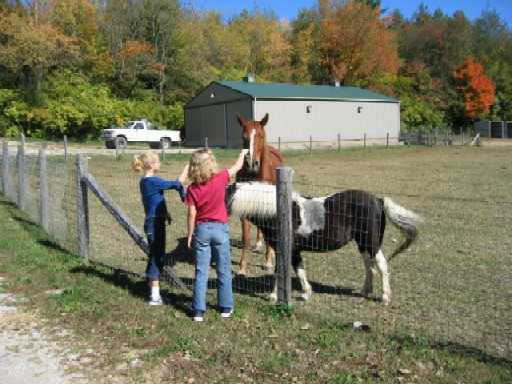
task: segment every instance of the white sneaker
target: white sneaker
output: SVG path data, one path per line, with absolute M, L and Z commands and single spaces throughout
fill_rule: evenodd
M 221 310 L 221 317 L 224 318 L 229 318 L 233 313 L 233 308 L 226 308 Z
M 163 301 L 161 297 L 157 298 L 150 298 L 149 302 L 147 303 L 152 306 L 156 306 L 163 305 Z

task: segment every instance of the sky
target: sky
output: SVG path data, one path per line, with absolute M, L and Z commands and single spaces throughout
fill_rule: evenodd
M 418 10 L 421 3 L 427 6 L 428 10 L 432 13 L 439 8 L 448 16 L 452 16 L 456 10 L 463 10 L 466 16 L 470 19 L 474 19 L 480 17 L 483 9 L 488 9 L 497 11 L 501 18 L 512 28 L 512 0 L 381 0 L 381 8 L 391 11 L 399 9 L 406 18 L 410 18 L 414 12 Z M 317 4 L 317 0 L 210 0 L 191 0 L 197 7 L 204 7 L 205 10 L 216 10 L 228 20 L 233 16 L 238 15 L 244 8 L 252 11 L 256 3 L 260 11 L 267 9 L 273 9 L 279 18 L 285 18 L 290 19 L 295 18 L 300 10 L 304 8 L 310 8 Z

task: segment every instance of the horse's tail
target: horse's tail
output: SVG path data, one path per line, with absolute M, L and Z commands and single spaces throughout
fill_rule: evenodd
M 403 234 L 405 239 L 403 243 L 397 247 L 389 257 L 387 261 L 391 261 L 395 256 L 409 248 L 416 238 L 419 232 L 416 226 L 423 221 L 423 218 L 412 211 L 405 208 L 395 203 L 388 197 L 383 197 L 383 204 L 386 215 L 394 226 Z

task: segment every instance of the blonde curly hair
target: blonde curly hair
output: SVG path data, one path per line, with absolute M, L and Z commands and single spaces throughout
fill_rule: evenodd
M 158 154 L 154 151 L 146 151 L 139 156 L 135 155 L 132 162 L 132 167 L 135 172 L 140 172 L 148 168 L 150 163 L 155 162 L 159 160 Z
M 209 180 L 218 173 L 218 167 L 216 159 L 212 151 L 206 148 L 205 149 L 201 149 L 194 152 L 191 157 L 189 163 L 188 177 L 192 183 L 203 183 Z

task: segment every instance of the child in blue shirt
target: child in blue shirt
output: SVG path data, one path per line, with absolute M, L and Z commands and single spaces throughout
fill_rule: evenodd
M 167 209 L 165 200 L 164 191 L 172 189 L 177 190 L 180 194 L 181 200 L 184 201 L 185 197 L 185 190 L 182 184 L 185 180 L 188 172 L 188 167 L 185 168 L 179 178 L 174 181 L 165 180 L 155 175 L 160 169 L 160 161 L 157 153 L 153 151 L 147 151 L 139 156 L 135 156 L 132 165 L 135 172 L 145 172 L 139 184 L 145 213 L 144 230 L 147 237 L 149 248 L 149 257 L 146 270 L 146 275 L 149 281 L 150 289 L 149 305 L 162 305 L 163 303 L 160 293 L 160 275 L 162 271 L 165 253 L 166 237 L 165 224 L 171 222 L 171 217 Z

